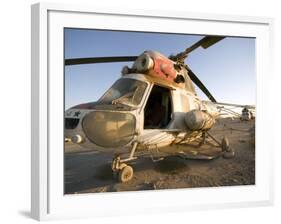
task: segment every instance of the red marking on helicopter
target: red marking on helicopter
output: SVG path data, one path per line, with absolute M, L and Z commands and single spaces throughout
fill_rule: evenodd
M 174 68 L 174 62 L 158 52 L 154 51 L 145 51 L 144 53 L 139 56 L 135 63 L 133 67 L 135 67 L 137 71 L 141 72 L 145 72 L 141 70 L 145 70 L 147 69 L 149 70 L 145 73 L 147 74 L 154 77 L 159 78 L 166 81 L 170 83 L 173 83 L 177 75 L 177 71 Z M 153 63 L 152 63 L 148 61 L 153 61 Z
M 154 64 L 153 70 L 148 73 L 152 76 L 153 76 L 161 78 L 170 82 L 174 82 L 175 77 L 176 79 L 177 74 L 176 70 L 174 68 L 174 63 L 170 60 L 166 58 L 165 58 L 158 54 L 156 57 L 152 57 Z

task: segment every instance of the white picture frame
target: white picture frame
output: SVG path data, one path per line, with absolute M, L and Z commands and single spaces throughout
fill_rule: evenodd
M 270 111 L 266 109 L 271 105 L 269 101 L 272 71 L 271 66 L 273 43 L 273 19 L 269 18 L 178 12 L 155 11 L 133 10 L 129 12 L 122 9 L 99 9 L 90 6 L 68 5 L 40 3 L 32 5 L 32 149 L 31 190 L 32 194 L 31 203 L 31 211 L 32 217 L 38 220 L 107 216 L 145 213 L 185 211 L 189 209 L 198 209 L 271 205 L 273 201 L 273 147 L 270 134 L 263 132 L 264 128 L 270 130 L 271 118 Z M 256 37 L 257 104 L 256 129 L 256 185 L 248 186 L 184 189 L 157 191 L 109 193 L 74 195 L 63 195 L 63 188 L 63 93 L 63 27 L 92 28 L 145 31 L 174 32 L 216 35 L 245 36 Z M 147 24 L 155 24 L 148 28 Z

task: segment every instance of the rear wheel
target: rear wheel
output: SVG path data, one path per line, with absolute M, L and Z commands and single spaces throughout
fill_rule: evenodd
M 229 146 L 229 141 L 227 137 L 225 137 L 222 139 L 221 146 L 223 154 L 223 157 L 227 159 L 233 158 L 235 154 L 234 150 Z
M 229 151 L 230 147 L 229 146 L 229 141 L 227 137 L 223 137 L 221 144 L 221 147 L 223 152 L 228 151 Z

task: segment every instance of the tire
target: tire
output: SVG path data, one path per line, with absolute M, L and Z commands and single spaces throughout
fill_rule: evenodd
M 119 171 L 118 176 L 119 182 L 124 183 L 130 181 L 133 177 L 133 169 L 132 167 L 127 165 L 127 166 L 124 167 Z

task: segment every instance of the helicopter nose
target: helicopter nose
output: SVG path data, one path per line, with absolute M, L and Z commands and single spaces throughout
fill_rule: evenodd
M 129 143 L 133 139 L 135 131 L 136 120 L 133 114 L 129 113 L 120 112 L 104 111 L 94 111 L 89 113 L 83 118 L 82 123 L 82 127 L 86 138 L 93 143 L 99 146 L 104 147 L 118 147 L 123 146 Z

